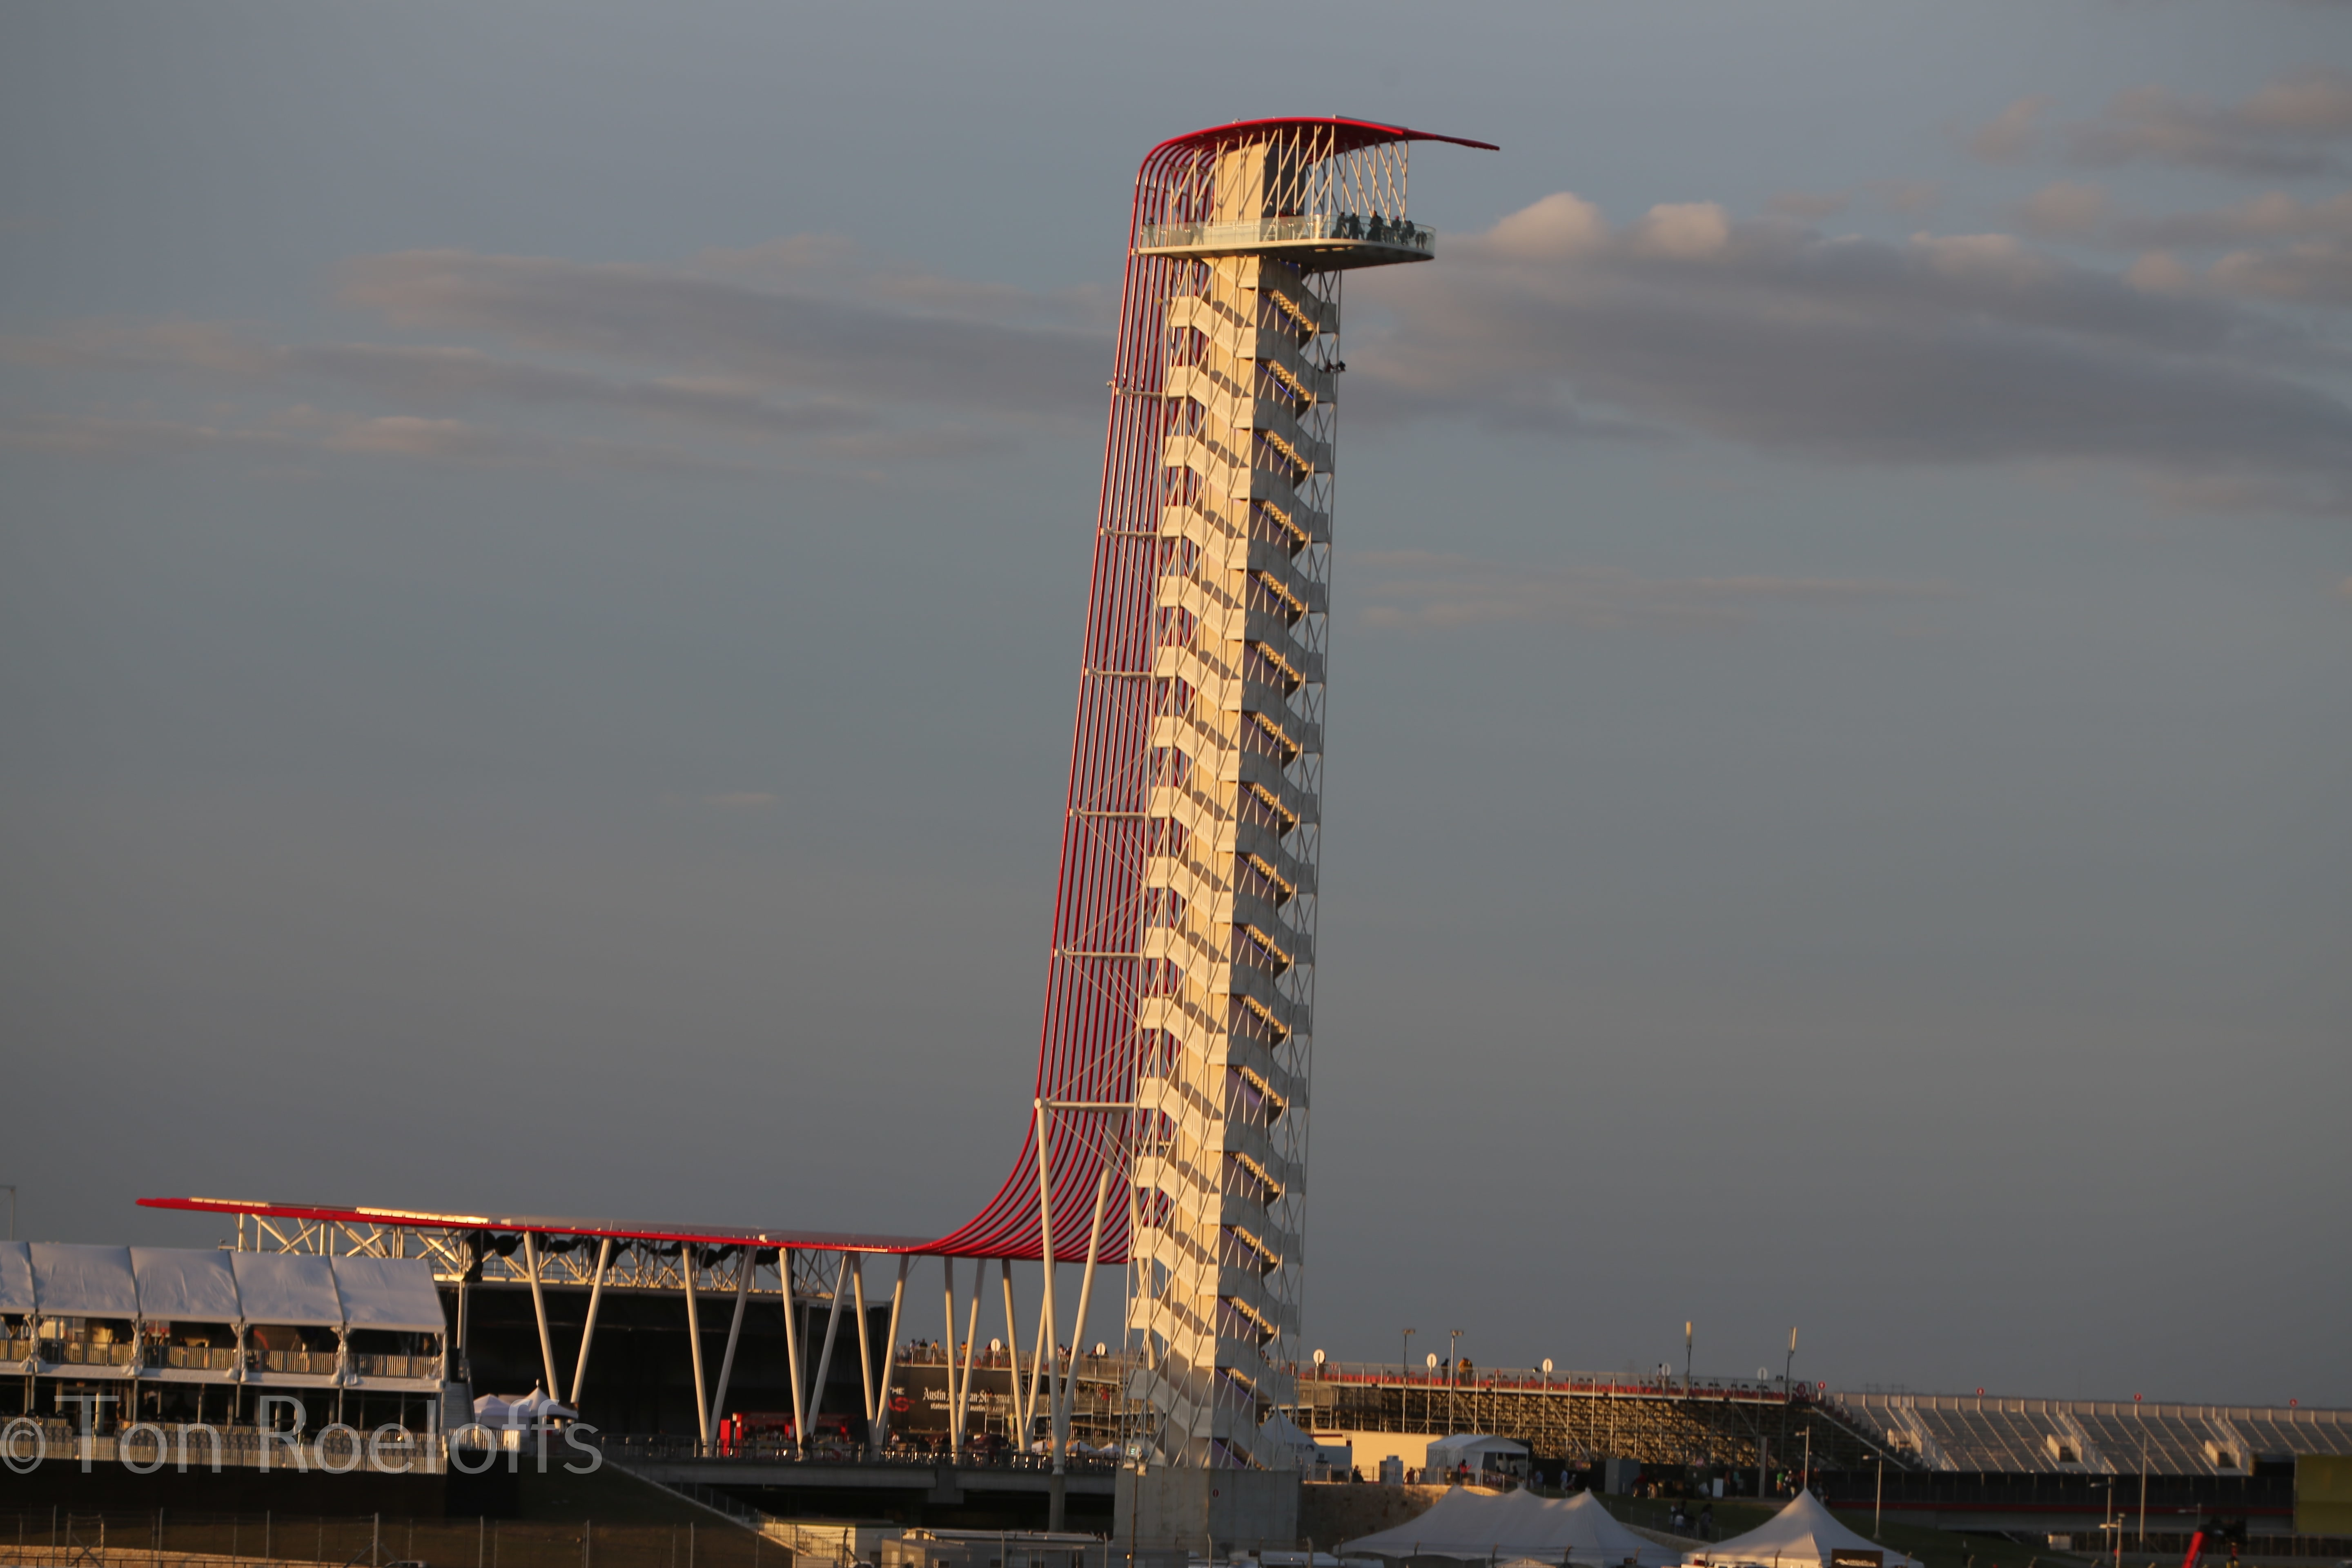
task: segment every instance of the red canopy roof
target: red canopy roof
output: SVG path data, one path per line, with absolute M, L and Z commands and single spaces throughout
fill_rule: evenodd
M 1482 150 L 1500 151 L 1496 144 L 1349 118 L 1288 117 L 1234 122 L 1204 129 L 1163 142 L 1154 152 L 1178 147 L 1237 143 L 1263 140 L 1270 133 L 1328 128 L 1334 132 L 1333 153 L 1344 153 L 1383 142 L 1422 141 L 1441 142 Z

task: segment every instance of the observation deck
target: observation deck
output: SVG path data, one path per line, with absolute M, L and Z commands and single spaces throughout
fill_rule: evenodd
M 1433 258 L 1433 230 L 1402 217 L 1335 212 L 1203 222 L 1140 226 L 1135 255 L 1198 258 L 1239 255 L 1276 256 L 1307 270 L 1335 270 L 1427 260 Z

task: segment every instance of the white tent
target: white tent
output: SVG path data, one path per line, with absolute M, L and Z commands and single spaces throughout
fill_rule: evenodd
M 1268 1468 L 1311 1470 L 1318 1462 L 1319 1451 L 1314 1437 L 1279 1411 L 1275 1411 L 1261 1426 L 1255 1452 Z
M 1679 1553 L 1643 1540 L 1621 1524 L 1588 1492 L 1562 1500 L 1546 1500 L 1522 1489 L 1498 1495 L 1454 1486 L 1425 1512 L 1400 1526 L 1345 1543 L 1339 1549 L 1342 1556 L 1366 1555 L 1393 1558 L 1442 1556 L 1498 1563 L 1528 1558 L 1547 1563 L 1622 1564 L 1631 1561 L 1648 1568 L 1662 1568 L 1676 1561 Z
M 28 1248 L 39 1310 L 45 1316 L 135 1319 L 139 1314 L 138 1296 L 128 1247 L 32 1242 Z
M 253 1323 L 340 1329 L 345 1321 L 342 1306 L 336 1288 L 331 1260 L 325 1256 L 234 1251 L 229 1255 L 245 1318 Z
M 0 1312 L 10 1314 L 32 1314 L 36 1310 L 33 1278 L 28 1243 L 18 1241 L 0 1242 Z
M 332 1258 L 332 1269 L 349 1327 L 355 1330 L 382 1330 L 437 1334 L 446 1331 L 446 1319 L 428 1261 L 419 1258 L 385 1258 L 341 1256 Z
M 1804 1490 L 1763 1526 L 1689 1554 L 1684 1562 L 1695 1565 L 1760 1564 L 1768 1568 L 1831 1568 L 1832 1554 L 1881 1553 L 1884 1568 L 1922 1568 L 1913 1558 L 1884 1549 L 1838 1522 L 1818 1498 Z
M 142 1317 L 154 1321 L 193 1321 L 205 1322 L 233 1323 L 244 1316 L 228 1254 L 221 1251 L 134 1247 L 129 1249 Z
M 487 1394 L 474 1400 L 473 1422 L 490 1429 L 526 1427 L 554 1418 L 576 1419 L 576 1412 L 552 1400 L 537 1385 L 528 1394 L 507 1398 Z

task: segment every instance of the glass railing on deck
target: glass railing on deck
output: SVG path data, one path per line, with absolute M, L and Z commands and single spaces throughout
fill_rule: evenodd
M 1380 244 L 1427 253 L 1433 247 L 1433 230 L 1402 218 L 1339 213 L 1302 215 L 1227 222 L 1143 226 L 1139 237 L 1139 248 L 1244 248 L 1255 246 L 1332 241 Z

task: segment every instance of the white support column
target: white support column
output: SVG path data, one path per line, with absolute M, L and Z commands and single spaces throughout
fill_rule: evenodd
M 968 1309 L 961 1375 L 955 1395 L 957 1440 L 960 1445 L 968 1427 L 971 1374 L 977 1353 L 977 1330 L 984 1278 L 984 1259 L 975 1259 L 971 1292 Z
M 789 1372 L 792 1388 L 795 1455 L 804 1458 L 807 1455 L 805 1416 L 803 1395 L 802 1365 L 793 1249 L 786 1247 L 778 1250 L 783 1296 Z
M 896 1367 L 896 1350 L 906 1283 L 911 1262 L 911 1255 L 901 1254 L 892 1294 L 887 1332 L 879 1382 L 877 1415 L 869 1430 L 870 1452 L 878 1459 L 887 1447 L 891 1415 L 890 1405 L 891 1382 Z
M 837 1272 L 832 1305 L 810 1400 L 810 1412 L 813 1416 L 820 1416 L 835 1341 L 852 1253 L 845 1251 Z
M 615 1241 L 608 1237 L 603 1241 L 587 1310 L 583 1339 L 568 1402 L 576 1411 L 588 1365 L 591 1346 L 597 1321 L 602 1290 L 609 1272 Z
M 744 1315 L 755 1254 L 751 1248 L 745 1248 L 740 1255 L 740 1264 L 736 1299 L 711 1411 L 705 1417 L 703 1441 L 708 1444 L 716 1440 L 711 1422 L 723 1417 L 726 1399 Z
M 874 1375 L 863 1286 L 863 1252 L 852 1255 L 855 1260 L 851 1268 L 854 1310 L 856 1313 L 865 1417 L 868 1424 L 870 1443 L 871 1427 L 876 1419 Z
M 694 1280 L 696 1263 L 694 1243 L 680 1243 L 680 1258 L 688 1324 L 691 1364 L 698 1414 L 698 1431 L 707 1443 L 710 1419 Z
M 1050 1111 L 1045 1100 L 1035 1100 L 1040 1208 L 1040 1230 L 1043 1289 L 1037 1357 L 1044 1362 L 1048 1386 L 1047 1407 L 1050 1426 L 1052 1412 L 1058 1408 L 1061 1379 L 1054 1342 L 1055 1324 L 1055 1263 L 1053 1245 L 1049 1165 Z M 1031 1409 L 1024 1409 L 1023 1445 L 1026 1449 L 1034 1401 L 1035 1378 L 1033 1373 Z M 1050 1444 L 1057 1471 L 1060 1464 L 1058 1447 Z M 1058 1521 L 1050 1528 L 1059 1529 Z
M 1092 1219 L 1087 1259 L 1082 1275 L 1081 1289 L 1072 1331 L 1070 1371 L 1064 1382 L 1061 1399 L 1055 1414 L 1055 1445 L 1057 1457 L 1066 1449 L 1074 1395 L 1076 1362 L 1081 1352 L 1081 1342 L 1090 1303 L 1091 1289 L 1098 1257 L 1112 1171 L 1107 1166 L 1100 1174 Z
M 1005 1340 L 1008 1363 L 1008 1384 L 1009 1404 L 1016 1417 L 1020 1415 L 1022 1405 L 1020 1336 L 1017 1331 L 1011 1267 L 1011 1258 L 999 1258 L 1006 1328 Z
M 957 1345 L 954 1280 L 955 1260 L 951 1256 L 943 1256 L 944 1321 L 947 1395 L 949 1424 L 949 1451 L 951 1457 L 961 1456 L 962 1440 L 962 1412 L 958 1383 L 959 1354 Z M 967 1340 L 964 1355 L 969 1356 L 969 1343 Z
M 1033 1426 L 1037 1405 L 1042 1402 L 1042 1391 L 1045 1385 L 1045 1351 L 1050 1331 L 1047 1304 L 1041 1300 L 1039 1313 L 1028 1352 L 1030 1368 L 1025 1396 L 1020 1407 L 1024 1446 L 1030 1440 L 1027 1435 Z M 1017 1368 L 1020 1353 L 1016 1347 L 1015 1363 Z
M 537 1328 L 544 1372 L 544 1388 L 547 1397 L 562 1403 L 562 1390 L 557 1377 L 547 1314 L 541 1282 L 540 1258 L 535 1233 L 526 1230 L 523 1238 Z

